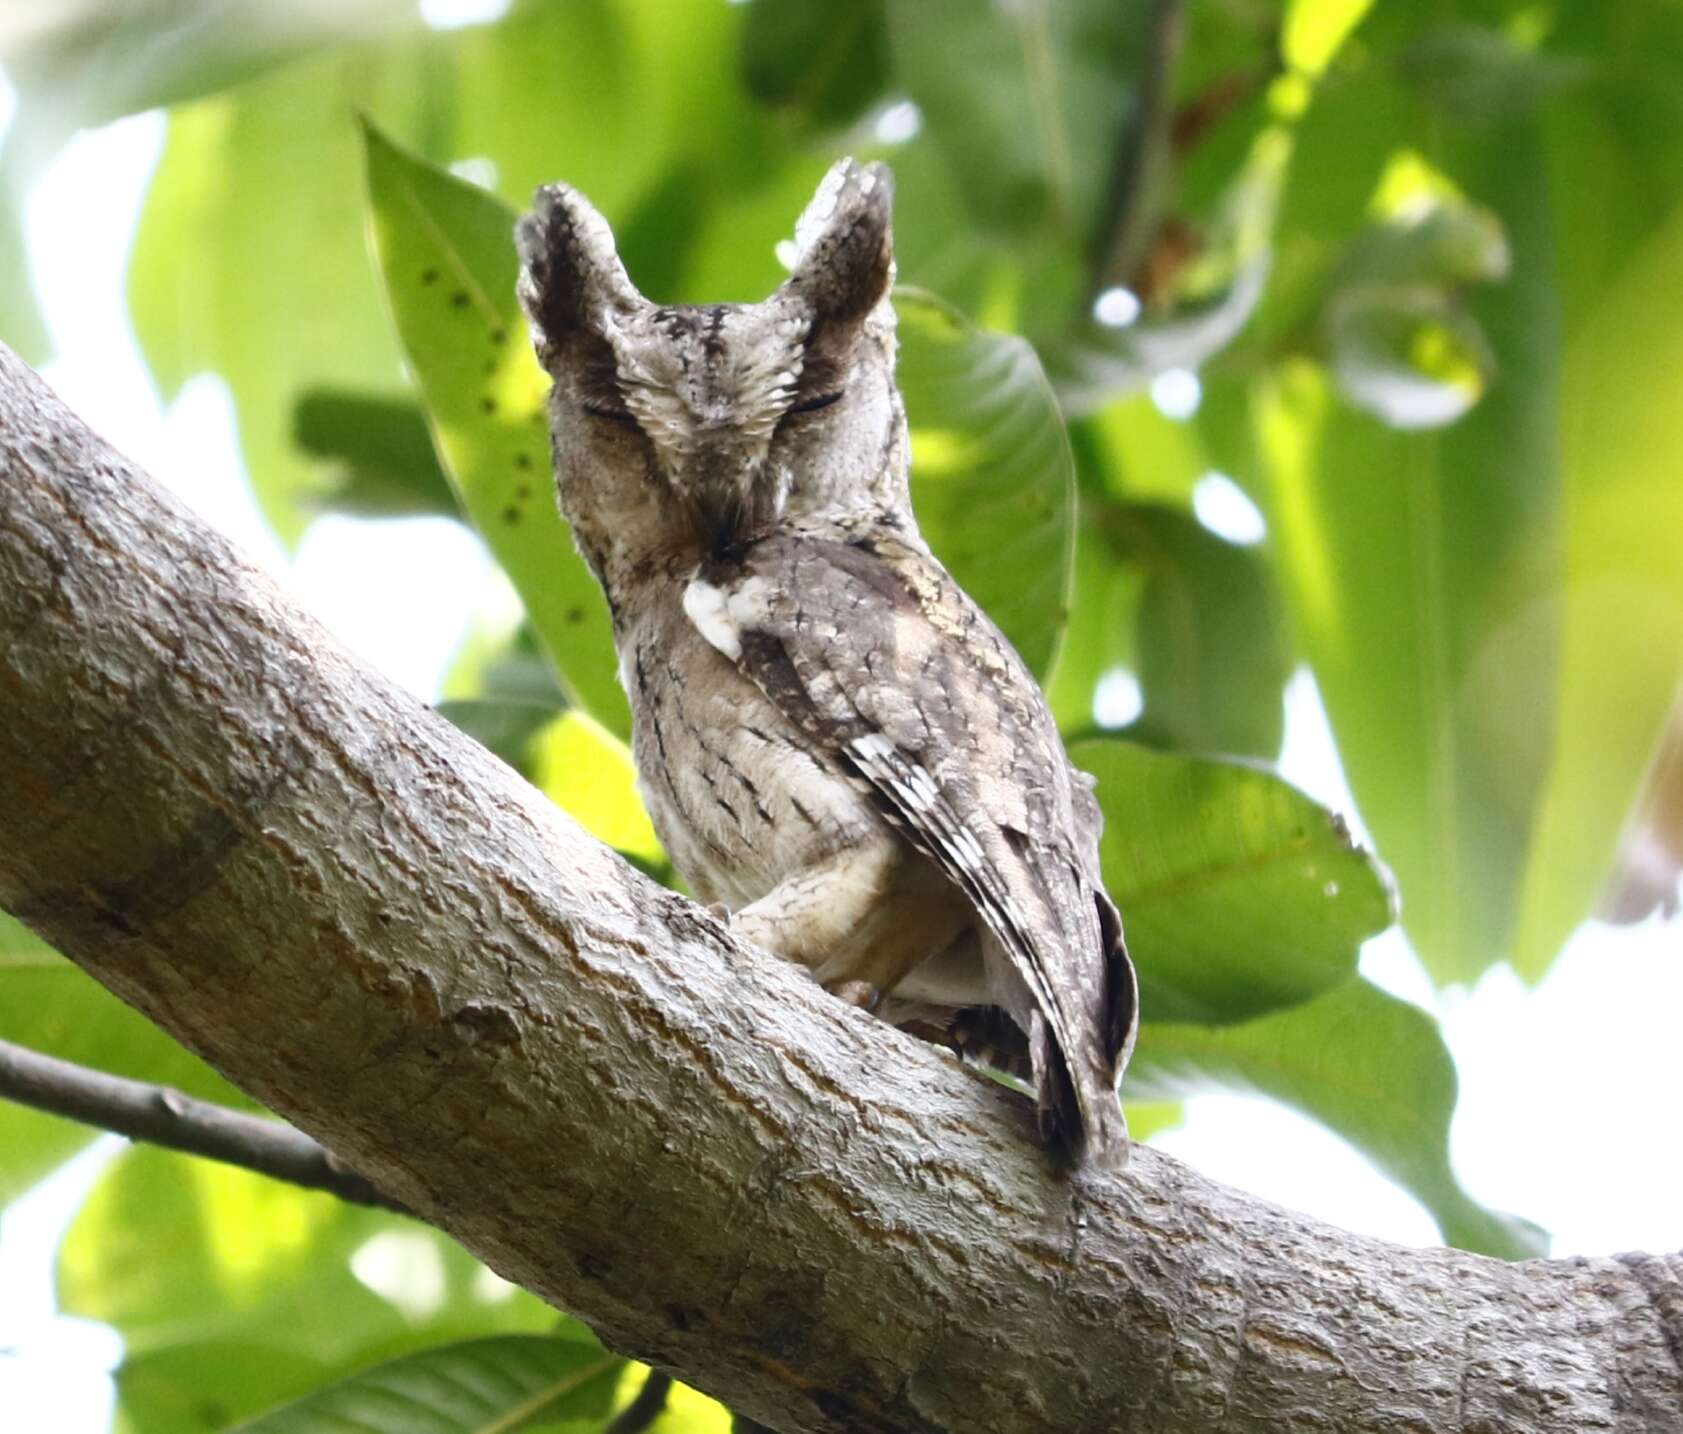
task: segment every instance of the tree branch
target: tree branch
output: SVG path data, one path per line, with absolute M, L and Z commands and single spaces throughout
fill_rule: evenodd
M 1108 288 L 1131 285 L 1155 235 L 1159 218 L 1159 201 L 1171 157 L 1174 122 L 1173 79 L 1185 36 L 1184 0 L 1152 0 L 1139 72 L 1136 101 L 1125 113 L 1103 217 L 1095 235 L 1088 305 Z
M 216 536 L 88 431 L 7 351 L 0 352 L 0 901 L 95 976 L 503 1275 L 590 1322 L 607 1341 L 778 1429 L 807 1431 L 1112 1430 L 1130 1434 L 1478 1430 L 1482 1434 L 1675 1430 L 1682 1391 L 1683 1257 L 1503 1263 L 1453 1250 L 1410 1250 L 1350 1235 L 1220 1186 L 1147 1148 L 1123 1176 L 1055 1177 L 1038 1149 L 1025 1100 L 822 992 L 801 972 L 741 945 L 705 911 L 648 881 L 580 831 L 505 765 L 363 666 Z
M 238 1112 L 170 1089 L 101 1072 L 0 1040 L 0 1098 L 165 1148 L 220 1161 L 308 1189 L 325 1191 L 349 1202 L 409 1213 L 311 1138 L 276 1121 Z
M 637 1395 L 610 1423 L 604 1434 L 643 1434 L 665 1410 L 672 1383 L 671 1376 L 659 1370 L 649 1370 Z

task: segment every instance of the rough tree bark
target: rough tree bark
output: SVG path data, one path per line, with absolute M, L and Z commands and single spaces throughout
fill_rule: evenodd
M 1415 1251 L 1344 1233 L 1222 1187 L 1146 1148 L 1121 1178 L 1055 1178 L 1040 1156 L 1024 1101 L 820 992 L 799 972 L 739 945 L 707 912 L 651 883 L 590 839 L 496 759 L 351 657 L 262 574 L 78 422 L 8 350 L 0 351 L 0 901 L 117 993 L 508 1277 L 592 1324 L 605 1340 L 784 1430 L 986 1431 L 1655 1431 L 1683 1429 L 1683 1256 L 1503 1263 L 1450 1250 Z

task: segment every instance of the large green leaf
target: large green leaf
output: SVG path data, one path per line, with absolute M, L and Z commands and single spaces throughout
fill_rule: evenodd
M 1133 646 L 1144 705 L 1140 718 L 1128 731 L 1134 740 L 1184 751 L 1272 758 L 1278 753 L 1284 727 L 1283 690 L 1293 664 L 1271 575 L 1257 552 L 1220 539 L 1187 514 L 1166 506 L 1107 507 L 1096 519 L 1117 558 L 1142 572 Z
M 1354 844 L 1340 821 L 1280 779 L 1259 768 L 1154 752 L 1113 738 L 1073 743 L 1071 760 L 1094 775 L 1106 822 L 1101 851 L 1106 888 L 1121 908 L 1128 941 L 1140 975 L 1142 1016 L 1149 1021 L 1235 1022 L 1303 1002 L 1351 978 L 1362 942 L 1391 923 L 1389 894 L 1371 858 Z
M 369 53 L 354 49 L 311 58 L 172 113 L 168 141 L 143 214 L 131 265 L 129 295 L 137 335 L 166 398 L 196 371 L 213 368 L 230 386 L 245 460 L 264 511 L 285 540 L 298 537 L 320 491 L 310 461 L 293 440 L 293 409 L 303 388 L 397 389 L 401 382 L 399 353 L 380 305 L 361 240 L 363 210 L 351 106 L 362 103 L 415 128 L 429 101 L 420 65 L 378 64 Z
M 9 78 L 32 113 L 51 115 L 53 126 L 66 134 L 129 114 L 216 93 L 314 47 L 417 21 L 412 8 L 401 0 L 366 0 L 355 6 L 276 6 L 264 0 L 94 0 L 51 10 L 8 34 L 19 41 L 1 54 Z
M 50 354 L 50 343 L 45 320 L 29 276 L 29 264 L 22 223 L 25 197 L 34 176 L 25 172 L 11 145 L 0 142 L 0 276 L 0 338 L 27 362 L 39 366 Z
M 1676 374 L 1683 363 L 1683 318 L 1654 296 L 1676 292 L 1683 281 L 1683 206 L 1679 208 L 1602 298 L 1598 311 L 1572 345 L 1565 377 L 1565 452 L 1568 475 L 1565 616 L 1558 684 L 1559 714 L 1546 789 L 1522 892 L 1514 956 L 1521 973 L 1539 979 L 1573 928 L 1588 914 L 1608 873 L 1624 822 L 1683 680 L 1683 493 L 1675 460 L 1683 445 L 1683 407 L 1660 375 Z
M 549 474 L 545 376 L 536 362 L 514 295 L 518 263 L 511 240 L 515 214 L 495 196 L 407 154 L 364 123 L 371 238 L 399 334 L 420 387 L 440 455 L 468 515 L 510 577 L 572 700 L 622 735 L 629 731 L 629 711 L 615 675 L 611 622 L 605 600 L 556 511 Z
M 1049 670 L 1066 619 L 1073 558 L 1074 465 L 1061 415 L 1033 348 L 1022 338 L 981 332 L 927 294 L 903 288 L 894 294 L 900 334 L 899 378 L 912 431 L 912 495 L 919 522 L 933 549 L 962 585 L 989 612 L 1031 668 L 1040 675 Z
M 1111 179 L 1111 165 L 1131 98 L 1131 80 L 1147 30 L 1143 0 L 1089 0 L 1060 4 L 1034 0 L 1008 6 L 971 4 L 961 0 L 888 0 L 889 33 L 896 77 L 921 108 L 928 129 L 952 168 L 973 218 L 1007 233 L 1046 228 L 1083 250 L 1091 238 Z
M 635 771 L 629 749 L 611 733 L 583 713 L 569 711 L 557 717 L 534 734 L 529 745 L 532 781 L 593 836 L 647 866 L 659 867 L 666 858 L 637 791 Z
M 56 958 L 47 963 L 37 959 L 45 947 L 38 944 L 28 948 L 34 954 L 26 964 L 0 964 L 0 1037 L 40 1052 L 135 1079 L 165 1085 L 205 1099 L 249 1105 L 244 1097 L 201 1061 L 75 966 Z M 95 1129 L 0 1101 L 0 1205 L 18 1195 L 95 1138 Z
M 1683 441 L 1683 427 L 1664 380 L 1683 354 L 1683 332 L 1669 304 L 1654 301 L 1678 281 L 1683 240 L 1683 92 L 1674 80 L 1683 61 L 1683 10 L 1634 0 L 1615 0 L 1605 6 L 1577 7 L 1561 17 L 1560 47 L 1595 59 L 1595 83 L 1546 117 L 1551 185 L 1565 200 L 1555 206 L 1567 348 L 1561 415 L 1566 472 L 1564 613 L 1557 693 L 1559 716 L 1518 917 L 1513 960 L 1523 975 L 1538 979 L 1594 901 L 1621 836 L 1632 849 L 1644 840 L 1647 821 L 1660 821 L 1659 850 L 1664 850 L 1665 810 L 1675 806 L 1676 763 L 1658 756 L 1668 709 L 1683 678 L 1683 560 L 1667 536 L 1678 531 L 1680 488 L 1668 459 Z M 1676 890 L 1662 863 L 1648 878 L 1663 899 Z M 1643 780 L 1650 782 L 1645 812 L 1629 816 Z
M 446 1345 L 375 1367 L 239 1427 L 239 1434 L 319 1434 L 325 1428 L 353 1429 L 368 1434 L 508 1434 L 536 1428 L 594 1430 L 610 1406 L 623 1361 L 592 1343 L 555 1337 L 509 1336 Z
M 1546 1236 L 1529 1222 L 1488 1211 L 1470 1198 L 1457 1182 L 1448 1158 L 1449 1129 L 1458 1091 L 1454 1067 L 1435 1021 L 1424 1011 L 1353 978 L 1309 1003 L 1237 1026 L 1214 1027 L 1150 1021 L 1143 1026 L 1127 1081 L 1130 1094 L 1168 1100 L 1216 1090 L 1264 1095 L 1300 1109 L 1349 1141 L 1429 1210 L 1449 1244 L 1514 1260 L 1546 1253 Z
M 325 465 L 322 505 L 344 513 L 368 517 L 432 515 L 459 516 L 460 509 L 450 483 L 439 464 L 432 438 L 419 406 L 411 400 L 335 389 L 308 389 L 299 396 L 295 409 L 295 440 L 302 451 Z
M 0 335 L 28 361 L 39 364 L 46 356 L 48 340 L 30 283 L 20 221 L 30 189 L 64 142 L 79 129 L 90 128 L 125 115 L 210 94 L 325 43 L 417 22 L 406 0 L 374 0 L 354 6 L 276 6 L 263 0 L 90 0 L 76 5 L 31 8 L 36 13 L 0 34 L 11 43 L 2 54 L 7 79 L 18 93 L 18 110 L 0 148 L 0 292 Z
M 1095 723 L 1095 702 L 1100 681 L 1114 669 L 1131 670 L 1135 664 L 1134 625 L 1143 578 L 1139 570 L 1121 565 L 1091 511 L 1083 511 L 1078 525 L 1070 619 L 1052 673 L 1045 681 L 1048 703 L 1065 737 L 1090 731 Z
M 452 1339 L 551 1329 L 557 1316 L 534 1298 L 496 1281 L 449 1239 L 418 1224 L 217 1164 L 147 1147 L 134 1147 L 108 1169 L 71 1227 L 59 1259 L 59 1299 L 65 1311 L 112 1324 L 123 1337 L 126 1355 L 117 1377 L 120 1410 L 132 1427 L 154 1434 L 201 1434 L 308 1392 L 374 1362 Z
M 760 102 L 794 115 L 805 129 L 835 128 L 852 120 L 885 88 L 888 76 L 885 0 L 779 0 L 775 3 L 750 6 L 742 37 L 742 78 L 748 93 Z
M 1496 355 L 1498 373 L 1487 394 L 1465 418 L 1447 428 L 1404 433 L 1342 404 L 1323 370 L 1303 359 L 1285 364 L 1259 388 L 1258 422 L 1268 481 L 1262 494 L 1300 644 L 1314 668 L 1356 801 L 1402 891 L 1404 923 L 1418 952 L 1438 981 L 1468 981 L 1505 955 L 1553 713 L 1558 523 L 1558 320 L 1546 182 L 1534 124 L 1468 131 L 1440 141 L 1435 157 L 1454 182 L 1499 214 L 1514 252 L 1511 278 L 1482 288 L 1469 307 Z
M 58 967 L 64 960 L 48 944 L 21 923 L 3 911 L 0 911 L 0 972 L 9 967 Z

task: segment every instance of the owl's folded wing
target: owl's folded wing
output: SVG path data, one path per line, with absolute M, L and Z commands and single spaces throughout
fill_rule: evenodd
M 1113 1091 L 1131 1044 L 1135 1017 L 1134 980 L 1115 910 L 1098 882 L 1095 822 L 1090 793 L 1079 787 L 1038 688 L 1006 640 L 930 556 L 891 535 L 782 534 L 754 544 L 739 558 L 708 564 L 686 591 L 685 609 L 704 637 L 734 662 L 844 771 L 867 788 L 883 814 L 964 892 L 1005 955 L 1024 995 L 1013 1012 L 1039 1049 L 1043 1118 L 1066 1147 L 1118 1162 L 1127 1142 Z

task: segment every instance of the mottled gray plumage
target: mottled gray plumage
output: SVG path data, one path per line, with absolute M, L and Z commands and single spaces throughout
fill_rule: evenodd
M 550 406 L 561 507 L 611 606 L 641 786 L 661 840 L 698 896 L 730 907 L 737 930 L 902 1024 L 976 1048 L 1032 1074 L 1047 1143 L 1067 1157 L 1115 1167 L 1127 1159 L 1127 1135 L 1115 1091 L 1133 1039 L 1136 989 L 1117 914 L 1098 875 L 1099 812 L 1087 778 L 1070 767 L 1039 689 L 1005 639 L 922 543 L 908 500 L 905 414 L 895 382 L 888 172 L 841 161 L 798 223 L 792 276 L 763 304 L 663 308 L 643 299 L 624 274 L 607 225 L 576 190 L 549 185 L 518 228 L 522 294 L 541 359 L 556 380 Z

